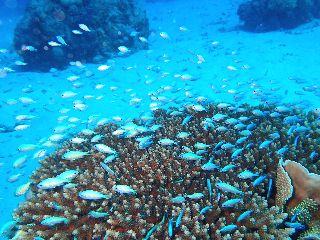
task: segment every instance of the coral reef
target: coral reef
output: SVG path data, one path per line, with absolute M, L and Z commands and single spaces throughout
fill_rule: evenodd
M 277 169 L 277 174 L 276 183 L 277 193 L 275 201 L 277 206 L 282 207 L 286 205 L 288 200 L 293 197 L 293 187 L 291 179 L 288 174 L 283 167 L 282 160 L 280 160 Z
M 139 40 L 139 36 L 147 38 L 149 34 L 149 27 L 145 12 L 139 8 L 134 0 L 99 0 L 93 1 L 71 0 L 31 0 L 28 5 L 24 15 L 16 27 L 14 35 L 14 46 L 18 54 L 22 56 L 27 65 L 31 69 L 46 70 L 52 67 L 60 68 L 66 66 L 69 62 L 76 61 L 86 62 L 95 60 L 95 57 L 110 57 L 111 55 L 119 52 L 118 46 L 126 46 L 132 52 L 138 49 L 144 49 L 148 44 Z
M 239 19 L 244 22 L 243 27 L 247 30 L 258 32 L 270 31 L 280 29 L 288 29 L 293 28 L 299 25 L 307 22 L 313 19 L 319 17 L 320 9 L 320 0 L 252 0 L 243 3 L 239 5 L 238 11 Z
M 194 104 L 187 104 L 183 107 L 164 110 L 156 110 L 130 122 L 100 126 L 92 132 L 86 131 L 76 136 L 84 140 L 80 145 L 68 140 L 52 155 L 41 161 L 41 166 L 31 177 L 32 185 L 29 199 L 18 207 L 14 213 L 14 219 L 25 239 L 40 237 L 48 239 L 225 239 L 295 239 L 303 234 L 290 223 L 290 217 L 283 207 L 275 206 L 276 198 L 273 188 L 277 172 L 277 165 L 283 157 L 298 161 L 311 172 L 319 173 L 319 163 L 309 157 L 312 152 L 320 152 L 319 139 L 320 135 L 318 117 L 313 113 L 305 114 L 296 109 L 291 109 L 284 106 L 260 106 L 255 108 L 245 105 L 237 107 L 225 103 L 204 105 Z M 317 212 L 318 207 L 306 201 L 296 208 L 305 209 L 314 214 L 309 220 L 311 235 L 318 230 L 316 223 L 319 218 Z M 98 143 L 92 140 L 96 135 L 100 136 Z M 294 179 L 290 170 L 288 176 Z M 299 214 L 298 219 L 304 218 Z
M 320 238 L 320 221 L 316 221 L 310 225 L 308 230 L 301 235 L 298 239 L 299 240 L 319 240 Z
M 294 208 L 290 209 L 290 216 L 292 217 L 296 216 L 296 218 L 299 222 L 309 224 L 311 221 L 313 217 L 313 214 L 318 212 L 319 210 L 319 204 L 315 201 L 312 199 L 306 198 Z

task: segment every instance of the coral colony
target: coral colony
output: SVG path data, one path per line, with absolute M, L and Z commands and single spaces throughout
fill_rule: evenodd
M 77 141 L 67 141 L 55 153 L 41 161 L 41 167 L 32 175 L 28 200 L 20 205 L 14 213 L 15 222 L 11 223 L 11 229 L 15 229 L 15 239 L 250 239 L 319 239 L 320 230 L 319 213 L 320 194 L 319 157 L 319 121 L 313 112 L 306 113 L 284 106 L 261 106 L 253 108 L 246 105 L 236 107 L 226 103 L 214 104 L 194 103 L 180 108 L 158 109 L 139 118 L 121 125 L 111 124 L 101 126 L 95 129 L 82 131 L 77 137 Z
M 140 36 L 149 36 L 149 26 L 145 11 L 138 8 L 133 0 L 111 0 L 106 2 L 105 0 L 86 1 L 78 0 L 31 0 L 28 4 L 25 14 L 15 29 L 14 38 L 14 46 L 18 54 L 28 63 L 27 68 L 39 70 L 47 70 L 52 67 L 59 68 L 67 66 L 71 61 L 91 62 L 103 57 L 109 57 L 118 53 L 118 46 L 125 46 L 129 48 L 133 51 L 147 48 L 147 44 L 139 39 Z M 89 26 L 97 26 L 99 30 L 91 31 Z
M 293 28 L 299 25 L 310 21 L 314 18 L 320 18 L 320 0 L 251 0 L 243 3 L 239 5 L 238 12 L 239 18 L 243 21 L 245 29 L 258 32 L 270 31 L 285 28 L 283 29 Z

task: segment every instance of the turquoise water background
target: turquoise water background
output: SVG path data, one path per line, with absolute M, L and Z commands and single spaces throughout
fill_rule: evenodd
M 320 46 L 317 41 L 320 37 L 319 19 L 291 30 L 262 33 L 250 33 L 239 30 L 239 22 L 236 12 L 239 1 L 217 1 L 174 0 L 144 3 L 150 23 L 149 50 L 140 51 L 131 55 L 106 60 L 102 63 L 112 66 L 106 71 L 97 70 L 100 64 L 87 64 L 82 68 L 71 66 L 65 70 L 45 73 L 14 71 L 0 77 L 0 124 L 11 126 L 17 123 L 16 116 L 22 114 L 31 114 L 37 117 L 26 122 L 32 126 L 26 130 L 0 134 L 0 226 L 11 219 L 11 213 L 25 197 L 15 197 L 16 188 L 27 182 L 28 178 L 39 165 L 39 159 L 33 157 L 34 153 L 41 149 L 46 149 L 48 154 L 55 150 L 40 145 L 54 134 L 54 128 L 58 126 L 67 126 L 69 116 L 81 119 L 64 134 L 66 140 L 82 129 L 95 127 L 98 121 L 105 118 L 111 121 L 113 116 L 119 116 L 125 121 L 150 111 L 152 93 L 162 90 L 160 102 L 162 107 L 194 100 L 197 96 L 203 96 L 214 102 L 229 102 L 235 104 L 247 103 L 252 104 L 273 104 L 278 105 L 287 104 L 311 111 L 320 107 L 320 91 L 319 87 L 320 69 Z M 0 49 L 8 49 L 9 53 L 0 53 L 0 68 L 9 67 L 15 69 L 14 62 L 20 59 L 10 51 L 14 27 L 21 12 L 20 8 L 11 8 L 12 13 L 0 11 L 1 31 Z M 17 149 L 19 145 L 27 143 L 37 144 L 37 150 L 21 154 Z M 21 97 L 28 97 L 34 99 L 35 103 L 25 105 L 19 102 L 13 105 L 7 104 L 8 99 L 17 99 Z M 25 165 L 22 169 L 13 168 L 12 164 L 18 158 L 25 155 L 29 156 Z M 87 110 L 81 112 L 72 108 L 74 100 L 81 100 L 88 106 Z M 189 74 L 193 76 L 194 81 L 185 81 L 173 76 L 176 74 Z M 75 75 L 80 77 L 77 81 L 82 86 L 76 89 L 67 78 Z M 77 92 L 77 96 L 64 100 L 60 95 L 65 91 Z M 17 181 L 10 183 L 7 178 L 16 174 L 21 174 Z M 141 98 L 141 102 L 135 106 L 129 103 L 133 97 Z M 198 64 L 197 54 L 203 56 L 205 62 Z M 168 33 L 169 39 L 161 39 L 160 32 Z M 63 107 L 71 110 L 65 114 L 58 113 Z M 68 116 L 64 121 L 57 121 L 60 116 Z M 97 84 L 104 84 L 103 89 L 96 89 Z M 25 93 L 23 88 L 30 88 L 33 92 Z M 188 31 L 179 31 L 180 26 L 186 27 Z M 83 99 L 87 95 L 95 96 L 89 100 Z M 229 66 L 235 67 L 235 71 L 230 70 Z M 90 124 L 87 119 L 94 119 Z

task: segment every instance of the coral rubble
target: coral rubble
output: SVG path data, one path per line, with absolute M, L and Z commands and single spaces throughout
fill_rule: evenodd
M 28 67 L 40 70 L 46 70 L 52 67 L 62 67 L 73 61 L 79 61 L 83 62 L 92 61 L 98 56 L 109 57 L 114 54 L 119 52 L 118 47 L 125 46 L 132 50 L 143 49 L 147 47 L 146 43 L 139 41 L 139 36 L 147 38 L 149 34 L 149 27 L 147 18 L 145 12 L 139 8 L 134 0 L 97 0 L 93 1 L 75 0 L 31 0 L 28 5 L 24 15 L 16 27 L 14 35 L 14 46 L 18 54 L 22 56 Z
M 17 226 L 24 235 L 24 240 L 39 237 L 46 239 L 248 239 L 288 239 L 305 236 L 294 226 L 300 226 L 292 216 L 292 212 L 285 213 L 286 207 L 277 206 L 272 182 L 276 180 L 277 166 L 282 158 L 293 159 L 308 167 L 314 166 L 309 170 L 319 174 L 318 168 L 309 157 L 311 152 L 320 150 L 318 142 L 320 135 L 316 116 L 312 113 L 305 115 L 297 110 L 284 107 L 261 106 L 254 108 L 246 105 L 237 107 L 222 103 L 217 105 L 211 104 L 201 106 L 188 104 L 184 107 L 165 110 L 158 110 L 122 125 L 110 124 L 98 127 L 91 134 L 103 135 L 98 144 L 89 140 L 93 137 L 80 132 L 78 137 L 86 139 L 81 145 L 67 141 L 52 155 L 41 161 L 41 166 L 31 177 L 32 182 L 30 198 L 16 209 L 14 216 Z M 318 234 L 317 222 L 319 218 L 317 203 L 306 200 L 295 208 L 314 213 L 311 218 L 300 213 L 298 220 L 306 219 L 310 226 L 310 234 Z M 49 182 L 51 189 L 43 188 L 44 181 Z M 72 158 L 62 158 L 68 153 Z M 299 118 L 299 123 L 290 121 Z M 293 178 L 290 170 L 288 176 Z
M 270 31 L 280 29 L 288 29 L 293 28 L 301 24 L 309 21 L 313 18 L 320 18 L 320 0 L 250 0 L 239 5 L 238 10 L 238 14 L 241 20 L 244 24 L 244 28 L 251 31 L 259 32 Z

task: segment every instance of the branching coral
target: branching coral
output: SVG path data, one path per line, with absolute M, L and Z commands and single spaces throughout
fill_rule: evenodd
M 283 167 L 283 162 L 284 161 L 280 160 L 277 169 L 277 173 L 276 186 L 277 190 L 276 201 L 276 205 L 282 208 L 293 195 L 293 187 L 292 182 L 288 174 Z
M 307 117 L 293 108 L 275 117 L 271 113 L 276 110 L 272 107 L 253 108 L 248 106 L 235 107 L 228 104 L 219 104 L 206 106 L 190 105 L 180 109 L 156 110 L 153 115 L 145 116 L 120 126 L 113 124 L 98 127 L 94 132 L 104 137 L 98 144 L 106 144 L 103 148 L 90 142 L 91 136 L 81 134 L 77 136 L 88 140 L 79 145 L 68 141 L 52 155 L 41 162 L 41 167 L 32 176 L 32 196 L 15 211 L 14 216 L 18 226 L 27 235 L 26 239 L 32 239 L 37 236 L 47 239 L 143 239 L 289 239 L 294 232 L 293 228 L 286 227 L 282 222 L 287 221 L 287 214 L 279 207 L 275 206 L 275 200 L 270 179 L 275 179 L 277 163 L 284 154 L 291 159 L 305 159 L 314 150 L 320 135 L 314 122 L 314 116 Z M 69 169 L 77 170 L 80 174 L 69 183 L 48 190 L 40 189 L 38 184 L 45 179 L 54 178 Z M 296 114 L 305 121 L 305 126 L 283 124 L 285 117 Z M 97 200 L 84 199 L 79 193 L 91 189 L 107 197 L 102 197 Z M 74 149 L 86 153 L 74 161 L 61 158 L 65 153 Z M 61 221 L 53 227 L 43 224 L 43 220 L 55 216 Z M 124 186 L 131 194 L 120 194 L 114 186 Z M 309 132 L 308 139 L 299 129 Z M 285 146 L 289 148 L 287 152 L 279 151 Z M 288 134 L 288 129 L 292 129 L 292 134 Z M 295 141 L 298 134 L 300 141 Z
M 290 210 L 290 215 L 293 219 L 295 216 L 297 220 L 302 223 L 310 223 L 313 217 L 313 215 L 319 211 L 319 204 L 315 201 L 311 199 L 307 198 L 295 207 L 291 209 Z

